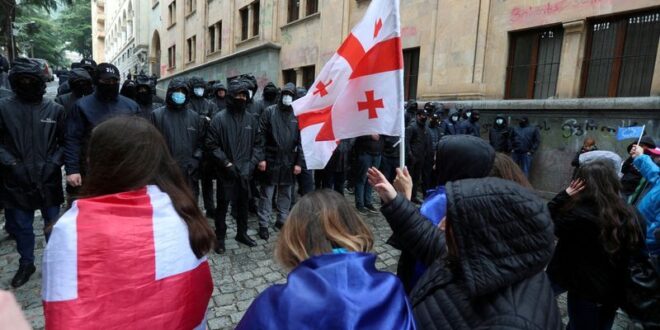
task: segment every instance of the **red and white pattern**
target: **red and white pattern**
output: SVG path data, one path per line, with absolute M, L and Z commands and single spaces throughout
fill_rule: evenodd
M 139 190 L 77 201 L 70 210 L 61 217 L 54 227 L 43 256 L 43 276 L 42 295 L 47 329 L 206 329 L 205 313 L 213 290 L 213 284 L 207 258 L 197 259 L 190 246 L 187 225 L 176 212 L 168 195 L 154 185 Z
M 400 136 L 404 101 L 403 90 L 403 61 L 400 34 L 399 0 L 373 0 L 361 22 L 356 25 L 336 53 L 326 64 L 319 74 L 307 95 L 293 103 L 294 113 L 298 116 L 304 153 L 308 169 L 323 169 L 332 155 L 338 140 L 373 134 Z

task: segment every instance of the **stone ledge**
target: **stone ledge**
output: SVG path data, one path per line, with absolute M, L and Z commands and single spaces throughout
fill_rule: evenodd
M 531 100 L 482 100 L 460 101 L 438 101 L 438 103 L 470 106 L 476 109 L 493 110 L 634 110 L 660 110 L 660 97 L 637 97 L 615 98 L 597 98 L 563 99 Z

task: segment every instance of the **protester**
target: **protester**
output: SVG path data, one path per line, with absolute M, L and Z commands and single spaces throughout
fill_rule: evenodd
M 259 131 L 261 135 L 258 140 L 263 151 L 260 155 L 257 178 L 260 183 L 260 197 L 258 206 L 259 230 L 259 237 L 267 241 L 269 237 L 268 228 L 270 224 L 272 213 L 272 203 L 275 192 L 277 192 L 277 218 L 275 224 L 275 228 L 281 228 L 288 215 L 291 204 L 291 196 L 296 175 L 300 175 L 304 162 L 304 158 L 298 126 L 298 121 L 294 114 L 291 106 L 295 93 L 295 85 L 287 83 L 282 90 L 282 96 L 278 104 L 267 108 L 261 116 Z
M 474 329 L 506 328 L 517 329 L 561 329 L 561 320 L 550 282 L 543 270 L 552 256 L 554 241 L 551 220 L 543 200 L 515 183 L 497 178 L 470 179 L 448 182 L 446 186 L 447 215 L 438 228 L 420 214 L 418 209 L 395 189 L 376 169 L 371 169 L 369 180 L 385 203 L 381 210 L 395 234 L 399 236 L 403 250 L 411 254 L 428 268 L 411 294 L 414 313 L 419 329 L 453 329 L 457 328 Z
M 441 129 L 443 136 L 454 135 L 459 134 L 459 119 L 460 117 L 457 108 L 451 108 L 448 113 L 448 117 L 444 120 L 441 125 Z
M 206 83 L 205 80 L 200 77 L 194 76 L 187 81 L 189 93 L 188 97 L 189 101 L 187 106 L 201 117 L 207 119 L 209 122 L 217 112 L 218 110 L 213 103 L 208 100 L 204 97 Z
M 166 143 L 155 127 L 141 117 L 120 116 L 106 121 L 95 128 L 90 139 L 88 175 L 79 200 L 53 227 L 51 237 L 44 252 L 43 293 L 45 325 L 48 329 L 114 328 L 173 328 L 190 329 L 206 326 L 205 314 L 214 288 L 209 266 L 205 256 L 214 244 L 213 232 L 199 209 L 174 160 L 170 157 Z
M 262 103 L 263 101 L 263 105 L 266 109 L 269 107 L 278 103 L 278 89 L 272 82 L 268 82 L 270 83 L 267 83 L 263 90 L 262 94 L 263 98 Z
M 533 157 L 540 145 L 540 130 L 535 126 L 531 126 L 527 117 L 520 117 L 518 127 L 513 128 L 512 143 L 512 158 L 522 170 L 529 179 L 529 174 Z
M 512 148 L 511 143 L 512 133 L 512 129 L 508 125 L 506 118 L 503 114 L 497 114 L 492 128 L 489 131 L 489 142 L 496 152 L 501 153 L 507 153 L 511 152 Z
M 136 101 L 137 87 L 137 83 L 133 80 L 129 79 L 124 81 L 120 90 L 120 95 L 121 95 L 134 101 Z
M 193 196 L 198 197 L 199 193 L 198 179 L 204 146 L 206 130 L 206 124 L 200 116 L 188 107 L 190 93 L 185 81 L 180 78 L 174 78 L 169 82 L 166 98 L 166 105 L 154 111 L 151 116 L 151 121 L 164 137 L 170 153 L 179 167 L 186 181 L 193 192 Z
M 645 220 L 646 228 L 646 247 L 650 255 L 658 274 L 660 274 L 660 238 L 658 233 L 660 230 L 660 169 L 658 164 L 660 163 L 660 148 L 650 149 L 645 149 L 650 155 L 643 154 L 644 152 L 642 147 L 634 146 L 631 151 L 631 155 L 634 159 L 633 164 L 639 171 L 642 176 L 651 186 L 650 190 L 641 200 L 637 208 Z M 655 161 L 649 156 L 652 155 Z
M 433 174 L 434 178 L 433 183 L 434 189 L 430 190 L 420 208 L 420 213 L 436 227 L 446 215 L 447 205 L 446 191 L 445 186 L 447 182 L 471 178 L 482 178 L 488 176 L 494 164 L 495 152 L 483 139 L 471 136 L 458 135 L 445 137 L 439 143 L 436 158 L 442 160 L 437 163 Z M 407 251 L 403 250 L 397 266 L 397 274 L 402 281 L 407 292 L 411 292 L 413 288 L 427 267 Z M 400 250 L 402 237 L 395 234 L 391 240 Z M 396 184 L 404 178 L 407 171 L 403 170 L 394 182 Z M 406 198 L 410 198 L 406 192 Z
M 575 168 L 572 176 L 572 180 L 576 178 L 577 172 L 580 166 L 580 155 L 584 154 L 585 153 L 593 151 L 598 150 L 595 139 L 591 138 L 592 137 L 588 137 L 584 140 L 583 145 L 579 151 L 576 154 L 574 158 L 571 163 L 571 165 Z
M 46 81 L 38 61 L 19 57 L 13 64 L 9 76 L 10 85 L 16 95 L 0 100 L 0 163 L 2 168 L 0 184 L 0 204 L 5 209 L 6 229 L 16 240 L 16 248 L 20 256 L 18 269 L 11 282 L 12 287 L 17 288 L 28 282 L 31 276 L 36 270 L 34 263 L 35 236 L 33 226 L 35 210 L 40 210 L 46 227 L 58 218 L 60 205 L 63 201 L 62 180 L 62 147 L 64 143 L 64 111 L 61 105 L 43 97 L 46 91 Z
M 401 284 L 394 275 L 376 270 L 375 264 L 376 256 L 370 253 L 373 246 L 373 236 L 366 224 L 341 195 L 328 189 L 307 194 L 294 206 L 278 240 L 275 252 L 276 259 L 287 269 L 291 269 L 286 283 L 269 287 L 254 300 L 238 325 L 238 329 L 416 329 L 411 308 Z
M 65 166 L 67 175 L 66 182 L 73 187 L 80 187 L 83 183 L 83 178 L 86 173 L 87 145 L 92 129 L 105 120 L 118 115 L 139 115 L 139 107 L 134 101 L 119 95 L 119 71 L 114 65 L 107 63 L 101 63 L 96 68 L 96 72 L 93 76 L 96 88 L 94 93 L 84 97 L 76 102 L 66 120 L 67 124 L 64 151 Z
M 215 222 L 217 239 L 216 252 L 222 254 L 225 250 L 225 239 L 227 230 L 226 219 L 229 204 L 231 201 L 237 224 L 237 241 L 251 247 L 257 244 L 247 235 L 249 199 L 252 193 L 250 182 L 262 152 L 258 138 L 258 132 L 259 128 L 257 120 L 253 115 L 246 113 L 247 109 L 248 90 L 247 85 L 243 80 L 237 79 L 230 82 L 226 99 L 227 108 L 214 117 L 210 124 L 206 139 L 206 145 L 218 170 L 217 175 L 222 186 L 218 188 L 217 197 L 217 208 Z
M 406 102 L 404 119 L 406 128 L 409 124 L 410 124 L 415 121 L 416 116 L 418 109 L 418 105 L 416 100 L 412 99 L 411 99 Z
M 466 113 L 466 120 L 462 121 L 459 125 L 458 129 L 460 134 L 471 135 L 477 137 L 481 137 L 480 126 L 478 122 L 480 119 L 480 114 L 479 110 L 473 110 L 469 109 Z
M 94 90 L 93 87 L 93 82 L 91 77 L 86 70 L 79 68 L 71 70 L 68 82 L 71 92 L 56 97 L 55 102 L 63 106 L 66 114 L 70 113 L 74 105 L 77 101 L 85 96 L 92 94 Z
M 489 176 L 496 177 L 515 182 L 523 187 L 532 189 L 533 188 L 518 165 L 506 154 L 497 152 L 495 158 L 492 169 Z
M 350 169 L 350 165 L 349 154 L 355 139 L 345 139 L 340 141 L 323 171 L 323 175 L 321 179 L 321 189 L 330 189 L 335 191 L 343 196 L 347 174 Z
M 628 199 L 636 190 L 642 180 L 642 176 L 638 169 L 633 164 L 633 157 L 628 157 L 623 163 L 621 168 L 622 178 L 621 176 L 622 192 Z M 654 149 L 656 148 L 656 144 L 653 138 L 649 136 L 643 136 L 639 142 L 639 146 L 645 150 Z M 630 154 L 635 143 L 632 143 L 627 146 L 627 153 Z
M 419 191 L 423 171 L 424 159 L 431 151 L 426 149 L 429 147 L 427 143 L 429 138 L 427 137 L 426 122 L 429 114 L 423 108 L 417 111 L 416 120 L 407 127 L 405 132 L 406 154 L 406 164 L 413 178 L 413 186 L 412 201 L 415 203 L 421 203 L 417 197 L 418 189 Z
M 151 82 L 150 78 L 143 74 L 136 76 L 136 95 L 135 99 L 140 109 L 140 116 L 146 119 L 150 119 L 152 113 L 154 109 L 158 109 L 164 105 L 160 103 L 154 102 L 153 93 Z
M 225 97 L 227 92 L 226 88 L 223 84 L 218 82 L 213 85 L 213 96 L 212 101 L 215 105 L 218 112 L 219 112 L 225 109 L 226 107 Z
M 384 140 L 379 134 L 361 136 L 355 139 L 354 148 L 357 157 L 356 178 L 355 187 L 355 206 L 360 213 L 365 214 L 369 212 L 374 213 L 378 213 L 377 209 L 373 206 L 372 197 L 372 189 L 367 180 L 367 171 L 372 167 L 379 167 L 384 146 Z
M 435 110 L 435 106 L 431 106 L 429 109 L 430 119 L 426 128 L 426 144 L 424 157 L 422 168 L 422 190 L 425 195 L 428 190 L 434 187 L 433 182 L 433 169 L 436 163 L 436 153 L 440 139 L 443 137 L 440 125 L 440 115 Z
M 620 196 L 620 185 L 616 173 L 608 163 L 603 161 L 596 161 L 580 166 L 576 178 L 566 190 L 561 192 L 548 204 L 554 223 L 554 230 L 558 240 L 556 250 L 547 270 L 557 295 L 568 290 L 568 309 L 569 321 L 567 329 L 610 329 L 616 315 L 616 311 L 624 296 L 623 284 L 627 269 L 629 257 L 643 245 L 644 234 L 634 210 L 626 204 Z

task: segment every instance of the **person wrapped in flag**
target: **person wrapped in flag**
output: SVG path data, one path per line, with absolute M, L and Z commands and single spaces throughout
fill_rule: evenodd
M 318 190 L 305 195 L 294 207 L 283 227 L 275 249 L 275 258 L 286 268 L 291 270 L 286 284 L 272 285 L 257 297 L 244 315 L 236 329 L 242 330 L 253 329 L 335 329 L 416 329 L 412 308 L 407 298 L 402 284 L 396 276 L 388 272 L 378 271 L 375 266 L 376 256 L 370 253 L 374 241 L 373 236 L 366 223 L 341 194 L 330 190 Z
M 95 128 L 90 139 L 88 176 L 80 197 L 53 227 L 50 239 L 44 252 L 42 294 L 46 329 L 202 329 L 206 328 L 205 315 L 213 289 L 213 284 L 208 263 L 205 256 L 212 247 L 215 239 L 213 232 L 193 199 L 191 191 L 158 130 L 146 120 L 138 117 L 117 117 L 106 121 Z

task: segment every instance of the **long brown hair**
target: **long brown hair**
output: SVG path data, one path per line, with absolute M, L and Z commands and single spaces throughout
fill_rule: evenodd
M 515 182 L 524 187 L 528 188 L 532 188 L 532 186 L 527 179 L 522 171 L 519 167 L 508 155 L 501 153 L 496 153 L 494 163 L 489 176 L 496 177 Z
M 195 202 L 191 190 L 185 181 L 175 160 L 171 157 L 163 137 L 155 127 L 145 119 L 135 116 L 118 116 L 102 123 L 93 129 L 88 148 L 88 174 L 84 179 L 84 184 L 81 190 L 81 198 L 87 198 L 135 190 L 148 185 L 156 185 L 171 198 L 174 208 L 188 226 L 190 245 L 196 256 L 200 258 L 209 252 L 214 243 L 215 236 L 207 221 Z
M 293 208 L 283 228 L 275 249 L 275 258 L 285 267 L 290 269 L 312 256 L 331 253 L 333 248 L 344 248 L 350 251 L 361 252 L 369 252 L 373 246 L 373 235 L 365 223 L 353 207 L 349 205 L 345 198 L 335 191 L 325 189 L 306 194 Z
M 585 189 L 579 193 L 575 202 L 588 205 L 592 205 L 597 217 L 601 222 L 601 242 L 605 250 L 611 255 L 621 251 L 631 251 L 639 247 L 643 242 L 644 235 L 640 221 L 632 207 L 626 204 L 620 194 L 621 184 L 615 171 L 610 163 L 599 160 L 582 165 L 578 170 L 577 177 L 585 182 Z M 568 207 L 575 204 L 569 203 Z

